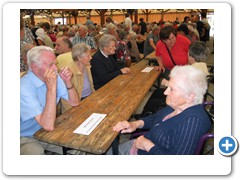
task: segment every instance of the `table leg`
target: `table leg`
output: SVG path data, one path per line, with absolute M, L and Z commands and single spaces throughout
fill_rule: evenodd
M 157 79 L 157 87 L 160 88 L 160 74 Z
M 62 146 L 63 154 L 63 155 L 67 155 L 67 150 L 68 152 L 69 148 L 63 147 Z
M 118 155 L 118 151 L 119 139 L 119 134 L 115 139 L 112 144 L 112 149 L 113 155 Z

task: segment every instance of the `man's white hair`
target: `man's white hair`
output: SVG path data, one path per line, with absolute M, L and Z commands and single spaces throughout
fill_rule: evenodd
M 27 56 L 27 62 L 29 70 L 31 70 L 31 64 L 37 64 L 38 66 L 41 65 L 42 61 L 41 63 L 41 57 L 43 52 L 45 51 L 49 51 L 53 53 L 54 53 L 52 48 L 45 46 L 37 46 L 28 51 Z

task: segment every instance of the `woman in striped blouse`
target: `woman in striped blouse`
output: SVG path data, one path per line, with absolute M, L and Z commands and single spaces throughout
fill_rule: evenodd
M 134 131 L 138 128 L 149 129 L 147 133 L 134 140 L 131 140 L 123 144 L 119 145 L 119 154 L 157 155 L 183 155 L 194 154 L 197 144 L 201 137 L 203 135 L 209 130 L 211 123 L 209 118 L 202 104 L 203 97 L 207 89 L 206 75 L 202 71 L 188 65 L 184 66 L 176 66 L 171 70 L 169 85 L 163 94 L 167 95 L 166 101 L 167 107 L 156 113 L 136 121 L 130 122 L 124 121 L 117 124 L 112 130 L 123 133 L 129 133 Z

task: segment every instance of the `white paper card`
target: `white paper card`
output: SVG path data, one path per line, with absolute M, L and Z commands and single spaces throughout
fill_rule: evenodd
M 93 113 L 90 117 L 85 120 L 75 131 L 74 129 L 74 133 L 86 135 L 89 135 L 101 121 L 105 118 L 107 114 L 105 114 Z
M 149 72 L 155 67 L 147 67 L 140 72 Z

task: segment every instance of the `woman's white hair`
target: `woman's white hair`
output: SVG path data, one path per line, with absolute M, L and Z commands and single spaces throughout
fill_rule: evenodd
M 34 47 L 28 51 L 27 56 L 27 62 L 29 70 L 31 70 L 31 64 L 37 64 L 39 66 L 41 65 L 42 61 L 41 62 L 42 54 L 42 53 L 48 51 L 54 53 L 52 48 L 45 46 L 37 46 L 35 47 Z
M 102 36 L 101 37 L 99 40 L 99 49 L 102 50 L 105 48 L 103 47 L 108 47 L 112 41 L 116 42 L 116 38 L 112 35 L 108 34 L 106 34 Z
M 195 96 L 194 101 L 193 103 L 197 105 L 197 104 L 201 104 L 203 101 L 204 94 L 206 93 L 207 87 L 207 81 L 206 76 L 203 71 L 194 67 L 189 65 L 184 65 L 186 66 L 176 66 L 172 69 L 170 74 L 170 78 L 174 78 L 173 77 L 177 78 L 176 85 L 176 86 L 182 90 L 184 96 L 189 96 L 187 95 L 194 94 Z
M 78 57 L 79 58 L 85 57 L 87 52 L 91 51 L 91 47 L 88 45 L 84 43 L 78 43 L 74 45 L 72 49 L 72 57 L 74 61 L 78 61 Z

